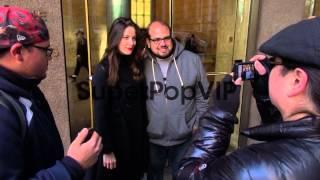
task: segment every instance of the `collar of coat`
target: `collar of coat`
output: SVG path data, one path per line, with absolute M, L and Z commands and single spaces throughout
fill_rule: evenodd
M 250 138 L 261 141 L 270 141 L 282 139 L 295 138 L 319 138 L 320 140 L 320 117 L 318 116 L 308 116 L 295 121 L 284 121 L 276 123 L 274 123 L 266 125 L 262 125 L 250 128 L 247 129 L 241 132 L 244 135 Z

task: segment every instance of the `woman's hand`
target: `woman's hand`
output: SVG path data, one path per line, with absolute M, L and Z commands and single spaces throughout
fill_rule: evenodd
M 107 168 L 107 169 L 111 169 L 111 170 L 116 168 L 116 158 L 113 152 L 108 154 L 103 154 L 103 166 Z

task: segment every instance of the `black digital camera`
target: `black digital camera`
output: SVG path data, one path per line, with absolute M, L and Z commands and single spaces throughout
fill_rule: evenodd
M 255 74 L 254 63 L 252 62 L 242 62 L 242 60 L 235 60 L 235 63 L 233 69 L 234 76 L 234 80 L 238 79 L 237 78 L 241 77 L 243 81 L 246 80 L 253 80 L 255 78 Z
M 89 128 L 88 130 L 88 134 L 87 135 L 82 143 L 84 143 L 91 139 L 92 136 L 95 130 L 93 128 Z

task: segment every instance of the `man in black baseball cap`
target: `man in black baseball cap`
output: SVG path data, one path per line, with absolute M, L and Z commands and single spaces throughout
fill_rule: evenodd
M 259 144 L 255 144 L 236 150 L 230 154 L 225 155 L 236 120 L 235 111 L 230 111 L 231 107 L 237 107 L 236 101 L 230 99 L 217 101 L 213 100 L 213 104 L 200 120 L 199 130 L 193 138 L 193 143 L 181 164 L 177 179 L 181 180 L 192 179 L 270 179 L 274 180 L 287 179 L 306 179 L 310 180 L 319 179 L 320 159 L 320 93 L 319 89 L 320 79 L 320 17 L 304 20 L 290 26 L 277 33 L 260 47 L 261 51 L 268 55 L 257 55 L 252 58 L 258 75 L 253 81 L 254 95 L 257 101 L 261 103 L 264 108 L 260 109 L 261 118 L 264 119 L 264 124 L 244 130 L 242 134 L 250 138 L 263 142 Z M 275 109 L 281 114 L 280 119 L 274 119 Z M 224 100 L 229 102 L 228 108 L 222 106 Z M 235 84 L 240 84 L 238 79 Z M 232 96 L 235 100 L 239 98 Z
M 84 142 L 88 132 L 86 128 L 82 130 L 71 144 L 65 157 L 61 140 L 51 111 L 47 101 L 40 89 L 38 88 L 38 84 L 45 78 L 48 67 L 48 62 L 51 58 L 53 49 L 50 48 L 50 42 L 48 30 L 43 20 L 39 17 L 22 8 L 10 6 L 0 6 L 0 116 L 0 179 L 55 179 L 59 180 L 78 179 L 82 179 L 84 175 L 85 170 L 96 162 L 98 155 L 102 148 L 101 138 L 97 133 L 93 133 L 92 137 L 86 142 Z

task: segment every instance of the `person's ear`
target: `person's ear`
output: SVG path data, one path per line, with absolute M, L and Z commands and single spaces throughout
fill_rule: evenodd
M 294 96 L 302 93 L 306 91 L 307 89 L 308 82 L 309 78 L 307 74 L 304 70 L 300 68 L 295 68 L 297 69 L 294 69 L 291 75 L 292 76 L 291 83 L 291 88 L 289 92 L 288 91 L 288 96 Z
M 23 60 L 22 51 L 21 53 L 23 46 L 21 43 L 16 43 L 12 45 L 10 49 L 10 54 L 18 60 L 21 61 Z
M 150 40 L 148 39 L 146 39 L 147 48 L 151 49 L 149 48 L 151 48 Z

